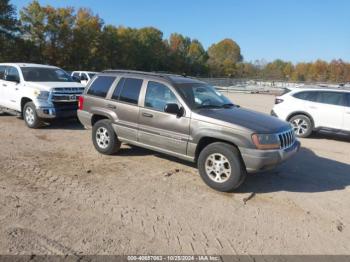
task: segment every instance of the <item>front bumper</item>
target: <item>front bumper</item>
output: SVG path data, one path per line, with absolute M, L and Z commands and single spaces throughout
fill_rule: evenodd
M 77 103 L 63 103 L 57 104 L 59 103 L 54 103 L 53 106 L 41 106 L 37 108 L 37 114 L 39 118 L 46 119 L 68 118 L 73 118 L 77 117 L 77 113 L 78 105 Z
M 256 172 L 271 169 L 288 159 L 294 155 L 299 151 L 300 147 L 300 142 L 296 140 L 292 146 L 286 149 L 272 150 L 260 150 L 256 149 L 240 148 L 241 154 L 247 170 L 249 172 Z

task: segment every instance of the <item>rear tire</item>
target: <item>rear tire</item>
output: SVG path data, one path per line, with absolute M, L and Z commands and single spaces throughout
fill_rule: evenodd
M 98 152 L 102 153 L 103 154 L 110 155 L 114 154 L 120 149 L 121 143 L 118 139 L 116 134 L 114 130 L 111 125 L 111 121 L 106 119 L 102 119 L 95 123 L 92 129 L 92 139 L 94 146 Z
M 237 148 L 229 144 L 221 142 L 215 142 L 205 147 L 200 153 L 198 160 L 198 169 L 201 176 L 205 183 L 210 187 L 216 190 L 223 192 L 230 192 L 237 188 L 244 182 L 246 175 L 246 171 L 239 152 Z
M 23 118 L 27 126 L 34 129 L 41 127 L 43 123 L 39 117 L 38 116 L 36 110 L 36 108 L 33 102 L 28 102 L 24 105 L 23 110 Z
M 313 125 L 311 119 L 305 115 L 295 115 L 297 116 L 293 116 L 289 121 L 291 124 L 294 130 L 295 135 L 298 137 L 305 138 L 311 135 L 313 129 Z

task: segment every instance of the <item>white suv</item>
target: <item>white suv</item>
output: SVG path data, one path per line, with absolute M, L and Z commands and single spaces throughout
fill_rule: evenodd
M 322 130 L 334 132 L 350 133 L 350 90 L 311 88 L 303 88 L 288 89 L 286 93 L 281 96 L 275 98 L 275 105 L 271 113 L 271 114 L 291 123 L 297 136 L 302 137 L 307 137 L 314 131 Z
M 0 63 L 0 110 L 22 116 L 29 128 L 37 128 L 41 126 L 43 122 L 47 122 L 52 119 L 59 118 L 64 118 L 77 117 L 78 99 L 84 90 L 84 85 L 74 82 L 71 77 L 63 70 L 57 67 L 45 65 L 17 63 Z

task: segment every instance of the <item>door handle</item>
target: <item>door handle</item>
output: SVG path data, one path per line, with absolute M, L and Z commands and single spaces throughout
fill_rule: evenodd
M 4 87 L 7 87 L 7 84 L 3 84 Z
M 107 104 L 107 106 L 106 107 L 110 109 L 116 109 L 116 106 L 111 104 Z
M 315 106 L 309 106 L 309 108 L 313 109 L 317 109 L 317 107 Z
M 142 113 L 143 116 L 146 117 L 152 118 L 153 116 L 153 114 L 147 113 Z

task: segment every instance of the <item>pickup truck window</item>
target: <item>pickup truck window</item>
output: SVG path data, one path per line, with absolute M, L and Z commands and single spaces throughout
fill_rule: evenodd
M 25 81 L 38 82 L 73 82 L 71 76 L 61 69 L 57 68 L 35 67 L 21 67 L 21 68 L 23 75 Z
M 4 80 L 5 73 L 6 67 L 7 66 L 0 66 L 0 80 Z
M 105 98 L 112 84 L 115 80 L 115 77 L 107 76 L 100 76 L 94 80 L 89 89 L 87 92 L 87 94 Z
M 145 99 L 145 107 L 147 107 L 160 111 L 164 112 L 165 105 L 169 103 L 175 103 L 179 105 L 179 103 L 176 97 L 170 89 L 166 86 L 160 83 L 149 81 L 147 87 L 147 89 Z
M 11 66 L 9 66 L 6 71 L 7 71 L 5 76 L 5 80 L 9 80 L 6 78 L 8 77 L 13 80 L 16 79 L 19 81 L 20 79 L 19 73 L 17 69 L 15 67 Z

